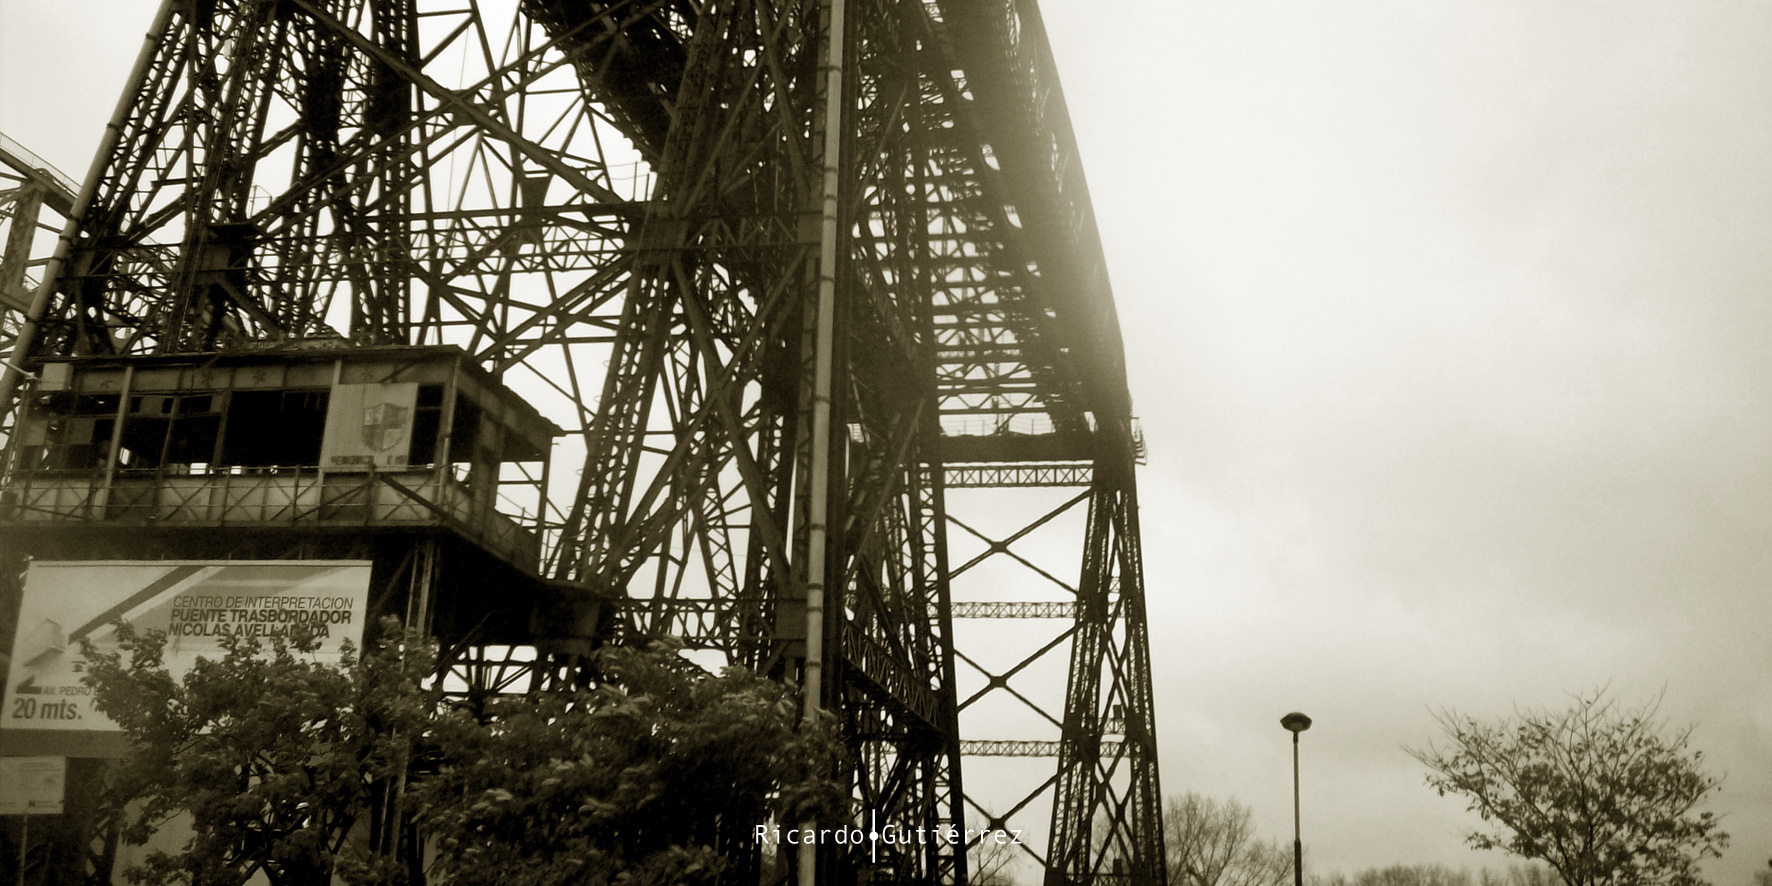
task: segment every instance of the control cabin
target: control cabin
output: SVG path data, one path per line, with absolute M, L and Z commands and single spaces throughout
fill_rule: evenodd
M 324 344 L 193 355 L 70 358 L 43 364 L 23 403 L 0 481 L 0 562 L 17 565 L 20 558 L 68 562 L 356 561 L 369 563 L 366 624 L 392 615 L 435 636 L 447 651 L 445 685 L 471 698 L 510 690 L 533 656 L 587 652 L 607 637 L 615 609 L 613 595 L 542 576 L 546 535 L 559 529 L 546 518 L 550 450 L 563 431 L 454 347 L 358 347 Z M 108 757 L 122 752 L 114 733 L 0 729 L 0 754 Z M 15 573 L 0 574 L 0 601 L 21 599 Z
M 48 561 L 357 559 L 371 561 L 370 616 L 395 615 L 450 644 L 530 644 L 556 651 L 586 651 L 608 631 L 614 610 L 612 595 L 541 575 L 545 535 L 559 529 L 545 518 L 550 449 L 563 431 L 453 347 L 294 347 L 197 355 L 74 358 L 43 365 L 18 425 L 10 468 L 0 485 L 0 549 Z
M 253 351 L 170 357 L 85 358 L 47 364 L 41 370 L 17 433 L 17 452 L 0 501 L 0 523 L 20 532 L 69 524 L 246 529 L 447 529 L 532 575 L 539 568 L 550 447 L 561 430 L 451 347 Z

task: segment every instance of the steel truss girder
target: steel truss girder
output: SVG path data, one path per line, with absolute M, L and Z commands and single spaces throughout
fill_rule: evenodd
M 543 496 L 544 574 L 624 600 L 617 639 L 662 635 L 796 682 L 807 671 L 808 585 L 825 576 L 823 705 L 839 714 L 855 755 L 848 782 L 879 825 L 965 828 L 964 752 L 1055 752 L 1059 769 L 1004 810 L 972 806 L 996 824 L 1052 806 L 1048 882 L 1148 877 L 1162 854 L 1126 394 L 1112 303 L 1068 124 L 1032 3 L 935 0 L 520 0 L 514 9 L 470 0 L 217 0 L 177 4 L 133 85 L 133 105 L 103 163 L 34 351 L 35 358 L 259 348 L 331 337 L 362 344 L 455 344 L 574 434 L 561 455 L 584 460 L 576 485 Z M 468 644 L 449 652 L 454 678 L 471 697 L 575 679 L 573 660 L 526 648 Z M 950 494 L 1060 493 L 1066 503 L 1007 534 L 950 513 Z M 1019 659 L 1000 665 L 955 637 L 955 619 L 1007 617 L 1046 633 Z M 961 743 L 961 716 L 1001 699 L 1028 710 L 1055 738 Z M 892 880 L 959 883 L 967 876 L 961 848 L 937 845 L 892 859 Z M 1002 562 L 1033 576 L 1050 598 L 1014 604 L 957 595 Z M 1034 549 L 1086 508 L 1082 563 L 1045 564 Z M 825 555 L 812 563 L 813 464 L 829 463 Z M 1047 662 L 1070 656 L 1069 696 L 1060 703 L 1025 685 Z M 826 135 L 842 154 L 833 209 L 823 203 Z M 829 397 L 814 384 L 822 323 L 832 328 Z M 820 869 L 848 877 L 864 860 L 828 851 Z M 957 672 L 966 667 L 988 684 L 961 703 Z M 812 415 L 829 403 L 831 436 L 819 438 Z M 837 70 L 826 47 L 834 36 L 848 61 Z M 829 34 L 835 6 L 845 6 L 845 32 Z M 835 120 L 824 101 L 839 82 Z
M 1013 602 L 992 601 L 982 602 L 954 603 L 951 609 L 952 617 L 957 619 L 970 618 L 1040 618 L 1073 619 L 1077 616 L 1077 604 L 1073 602 Z
M 979 741 L 962 741 L 962 751 L 965 755 L 980 757 L 1056 757 L 1060 755 L 1061 742 L 1051 741 Z M 1102 754 L 1110 756 L 1120 755 L 1123 742 L 1104 740 L 1099 745 Z
M 528 307 L 509 290 L 512 273 L 577 274 L 619 264 L 630 201 L 614 199 L 607 158 L 585 155 L 597 113 L 583 101 L 538 124 L 523 91 L 572 73 L 547 52 L 538 26 L 513 21 L 505 56 L 462 67 L 462 88 L 440 85 L 427 69 L 456 68 L 438 59 L 467 47 L 470 26 L 489 27 L 472 4 L 435 12 L 429 23 L 461 25 L 421 40 L 409 6 L 305 1 L 295 3 L 225 2 L 174 14 L 137 89 L 136 109 L 124 126 L 60 284 L 63 296 L 44 344 L 53 350 L 97 353 L 202 349 L 332 331 L 366 342 L 457 341 L 469 347 L 527 319 Z M 592 196 L 599 208 L 569 212 L 543 202 L 553 192 Z M 421 297 L 406 289 L 410 280 L 425 284 Z M 281 179 L 260 167 L 286 165 Z M 563 294 L 553 281 L 544 302 Z

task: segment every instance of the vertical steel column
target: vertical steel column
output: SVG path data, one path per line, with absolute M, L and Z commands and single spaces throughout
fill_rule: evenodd
M 805 722 L 814 722 L 822 708 L 825 647 L 825 598 L 828 564 L 826 547 L 831 465 L 831 405 L 835 340 L 836 283 L 839 241 L 840 175 L 844 90 L 843 63 L 847 33 L 844 26 L 845 0 L 826 0 L 824 6 L 825 30 L 821 62 L 822 114 L 822 190 L 814 346 L 806 568 L 806 652 L 802 690 Z M 798 856 L 800 886 L 817 886 L 819 849 L 814 838 L 811 852 L 803 846 Z M 816 838 L 816 822 L 804 822 L 802 832 Z

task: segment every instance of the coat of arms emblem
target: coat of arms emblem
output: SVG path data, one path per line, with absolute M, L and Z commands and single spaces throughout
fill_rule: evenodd
M 405 441 L 412 409 L 391 403 L 381 403 L 363 408 L 362 441 L 367 448 L 378 452 L 390 449 Z

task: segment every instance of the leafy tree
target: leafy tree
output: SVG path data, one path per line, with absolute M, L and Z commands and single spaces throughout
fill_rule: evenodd
M 1578 696 L 1566 711 L 1528 711 L 1491 723 L 1443 710 L 1435 715 L 1451 744 L 1408 752 L 1430 769 L 1425 781 L 1439 792 L 1465 795 L 1470 809 L 1500 828 L 1468 834 L 1467 842 L 1475 848 L 1495 848 L 1547 862 L 1569 886 L 1698 886 L 1698 861 L 1718 856 L 1728 840 L 1714 813 L 1696 811 L 1705 797 L 1721 783 L 1702 769 L 1703 752 L 1688 749 L 1693 726 L 1672 730 L 1657 716 L 1659 697 L 1637 709 L 1622 709 L 1601 690 Z
M 452 883 L 702 884 L 759 855 L 758 822 L 797 822 L 842 811 L 846 796 L 832 778 L 841 744 L 829 718 L 803 728 L 793 690 L 738 668 L 708 676 L 670 650 L 607 649 L 596 659 L 604 682 L 594 688 L 491 700 L 481 711 L 444 711 L 435 688 L 436 648 L 387 624 L 387 636 L 360 658 L 348 648 L 340 665 L 318 658 L 319 638 L 300 632 L 268 641 L 226 636 L 221 659 L 200 661 L 180 680 L 163 665 L 164 634 L 119 627 L 120 653 L 85 650 L 97 705 L 124 729 L 134 748 L 113 777 L 114 803 L 127 839 L 140 844 L 173 819 L 186 820 L 192 835 L 177 854 L 155 851 L 127 875 L 144 884 L 239 884 L 260 873 L 274 886 L 329 885 L 335 875 L 352 885 L 423 882 L 414 849 L 419 828 L 435 838 L 434 870 Z
M 126 875 L 141 884 L 238 884 L 261 872 L 273 886 L 329 884 L 335 871 L 353 883 L 397 882 L 405 873 L 395 860 L 400 832 L 389 801 L 390 790 L 404 779 L 411 753 L 432 704 L 419 686 L 434 668 L 434 648 L 401 635 L 397 623 L 388 622 L 388 638 L 375 642 L 362 658 L 347 644 L 341 666 L 317 657 L 321 636 L 303 629 L 270 640 L 268 652 L 259 638 L 223 636 L 221 659 L 200 659 L 182 679 L 173 678 L 164 664 L 165 634 L 154 630 L 140 635 L 126 623 L 118 627 L 119 652 L 104 653 L 86 643 L 84 683 L 93 688 L 96 706 L 124 729 L 132 750 L 112 775 L 112 797 L 125 840 L 140 844 L 175 816 L 187 815 L 192 837 L 177 855 L 156 850 Z M 368 847 L 347 843 L 347 836 L 359 822 L 371 823 Z
M 1251 810 L 1235 799 L 1220 801 L 1190 792 L 1180 798 L 1170 797 L 1164 815 L 1165 843 L 1168 856 L 1169 882 L 1178 886 L 1283 886 L 1293 878 L 1291 850 L 1276 843 L 1255 840 Z
M 707 676 L 672 652 L 608 648 L 595 660 L 606 681 L 594 688 L 495 699 L 484 719 L 462 709 L 444 717 L 435 732 L 441 765 L 413 794 L 421 822 L 438 841 L 437 871 L 449 882 L 519 884 L 692 884 L 713 882 L 735 858 L 757 858 L 756 825 L 768 818 L 793 823 L 843 810 L 844 794 L 832 778 L 841 744 L 829 719 L 801 728 L 797 697 L 789 688 L 738 667 Z

